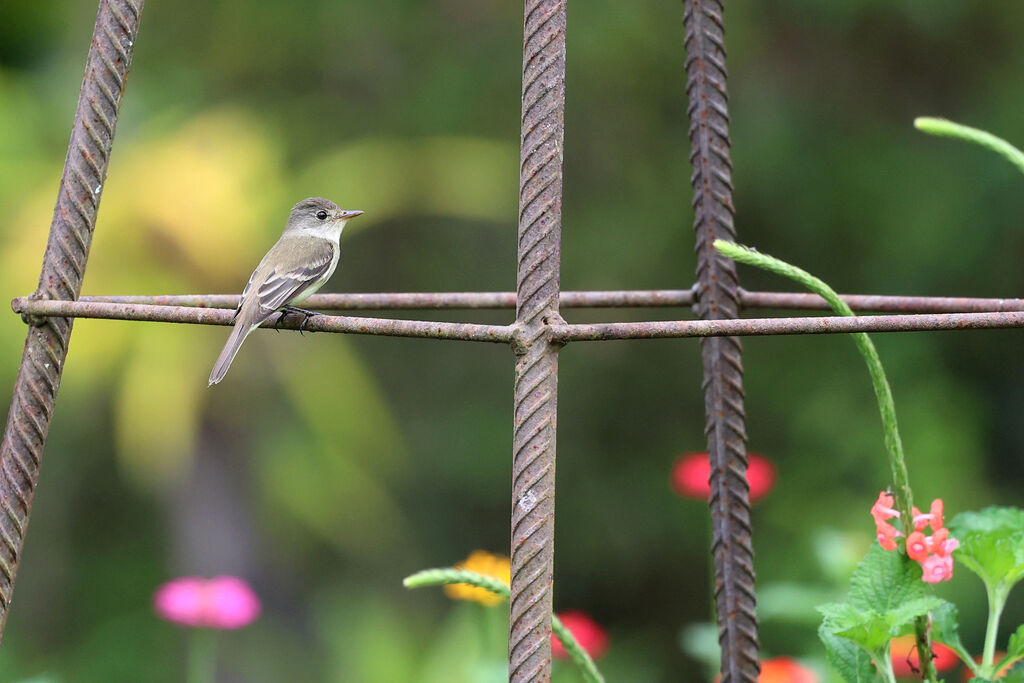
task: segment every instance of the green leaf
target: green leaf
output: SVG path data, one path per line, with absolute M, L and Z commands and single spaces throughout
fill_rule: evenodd
M 970 532 L 981 531 L 1013 530 L 1024 531 L 1024 509 L 1009 507 L 999 507 L 993 506 L 977 512 L 964 512 L 957 515 L 948 525 L 953 535 L 958 538 Z
M 942 605 L 944 601 L 936 597 L 926 596 L 907 601 L 882 614 L 872 610 L 862 610 L 848 603 L 829 603 L 818 608 L 825 618 L 823 625 L 833 634 L 850 640 L 869 651 L 874 652 L 885 647 L 892 637 L 907 633 L 914 619 Z
M 957 515 L 949 524 L 951 535 L 960 541 L 960 546 L 955 553 L 955 558 L 980 577 L 990 590 L 997 589 L 1004 594 L 1015 584 L 1024 577 L 1024 509 L 991 507 L 979 512 L 967 512 Z
M 932 610 L 932 631 L 933 639 L 953 649 L 963 662 L 974 669 L 975 665 L 970 654 L 961 641 L 958 630 L 959 615 L 957 607 L 952 603 L 943 600 L 942 604 Z
M 819 629 L 818 634 L 825 647 L 828 660 L 833 667 L 847 683 L 867 683 L 876 679 L 875 668 L 868 653 L 848 639 L 834 635 L 825 623 Z
M 997 670 L 1001 669 L 1005 666 L 1016 662 L 1024 658 L 1024 623 L 1009 637 L 1006 654 L 997 666 Z M 1024 671 L 1024 667 L 1018 666 L 1014 668 Z
M 888 634 L 894 637 L 910 631 L 906 628 L 918 617 L 925 615 L 930 611 L 942 605 L 946 601 L 933 596 L 927 596 L 907 601 L 884 614 L 884 621 L 889 625 Z
M 901 553 L 883 550 L 877 543 L 873 545 L 853 574 L 849 596 L 849 603 L 861 609 L 871 610 L 881 615 L 886 614 L 906 602 L 925 596 L 927 589 L 921 578 L 922 574 L 919 565 Z

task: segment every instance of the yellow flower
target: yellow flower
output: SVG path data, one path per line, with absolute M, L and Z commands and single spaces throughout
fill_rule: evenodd
M 503 556 L 497 555 L 481 550 L 472 552 L 466 560 L 455 565 L 455 568 L 474 572 L 497 579 L 508 585 L 510 584 L 510 558 Z M 445 585 L 443 590 L 447 596 L 453 599 L 469 600 L 478 602 L 486 606 L 493 606 L 504 602 L 504 598 L 481 588 L 461 583 Z

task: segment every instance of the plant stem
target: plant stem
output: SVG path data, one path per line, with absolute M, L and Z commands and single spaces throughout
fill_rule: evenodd
M 942 118 L 919 117 L 914 120 L 914 126 L 921 131 L 935 135 L 963 140 L 974 143 L 996 152 L 1008 160 L 1024 174 L 1024 153 L 1008 142 L 987 132 L 950 121 Z
M 470 571 L 446 568 L 423 570 L 403 579 L 404 587 L 411 588 L 459 583 L 465 583 L 488 590 L 507 599 L 511 593 L 509 587 L 499 580 Z M 604 683 L 604 679 L 590 656 L 579 644 L 569 630 L 562 625 L 555 615 L 552 615 L 552 629 L 583 674 L 584 680 L 588 683 Z
M 877 668 L 884 678 L 887 683 L 896 683 L 896 678 L 892 664 L 890 647 L 888 644 L 879 652 L 874 654 L 873 657 Z
M 913 530 L 913 502 L 911 488 L 896 417 L 894 399 L 879 356 L 871 338 L 865 333 L 850 334 L 867 365 L 883 424 L 885 445 L 889 455 L 889 462 L 892 475 L 895 504 L 900 513 L 904 534 L 909 535 Z M 829 285 L 804 270 L 780 260 L 747 247 L 722 240 L 715 240 L 714 245 L 719 252 L 739 262 L 761 268 L 792 279 L 823 298 L 837 314 L 844 316 L 855 316 L 854 312 Z M 927 615 L 915 619 L 915 631 L 917 638 L 918 652 L 924 680 L 935 681 L 937 675 L 932 658 L 931 642 Z
M 216 676 L 216 659 L 215 654 L 216 634 L 215 630 L 204 628 L 193 628 L 191 634 L 188 660 L 187 683 L 214 683 Z
M 1006 600 L 1006 593 L 997 586 L 990 587 L 986 582 L 989 611 L 981 667 L 982 675 L 986 678 L 994 679 L 996 674 L 994 665 L 996 642 L 999 622 Z
M 552 630 L 559 639 L 574 662 L 580 668 L 586 683 L 604 683 L 604 679 L 596 667 L 595 663 L 589 655 L 579 644 L 569 631 L 556 616 L 552 614 Z

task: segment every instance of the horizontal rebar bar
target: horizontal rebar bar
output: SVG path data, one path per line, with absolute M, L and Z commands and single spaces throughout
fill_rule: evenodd
M 851 333 L 856 332 L 894 332 L 975 329 L 1003 329 L 1024 327 L 1024 311 L 992 311 L 964 313 L 884 315 L 845 317 L 839 316 L 631 322 L 552 325 L 553 339 L 558 342 L 634 339 Z M 234 313 L 231 309 L 207 308 L 85 301 L 38 300 L 23 297 L 12 300 L 12 310 L 23 315 L 47 317 L 71 317 L 216 325 L 231 325 Z M 323 315 L 308 318 L 305 331 L 314 331 L 506 343 L 511 341 L 515 329 L 513 325 L 494 325 Z M 298 329 L 301 321 L 296 314 L 281 322 L 280 329 Z M 263 326 L 275 327 L 274 321 Z
M 1024 299 L 912 296 L 843 294 L 841 298 L 856 311 L 904 313 L 957 313 L 1011 311 L 1024 311 Z M 741 300 L 743 308 L 803 309 L 830 310 L 830 306 L 819 295 L 807 293 L 769 292 L 749 292 L 741 289 Z
M 381 310 L 396 309 L 419 310 L 462 309 L 514 309 L 516 304 L 516 292 L 401 292 L 397 293 L 339 293 L 313 295 L 303 303 L 304 307 L 319 310 Z M 692 290 L 625 290 L 621 291 L 573 291 L 561 293 L 560 306 L 574 308 L 675 307 L 691 305 L 694 300 Z M 83 296 L 78 300 L 87 302 L 126 303 L 223 308 L 233 308 L 237 306 L 240 296 L 236 294 L 207 294 L 201 295 L 126 296 Z
M 120 320 L 218 325 L 231 325 L 235 313 L 232 309 L 185 307 L 99 302 L 45 300 L 33 300 L 26 298 L 17 298 L 12 301 L 13 310 L 24 315 L 48 317 L 52 316 Z M 509 343 L 514 329 L 509 325 L 488 325 L 461 323 L 322 315 L 309 316 L 302 329 L 311 332 L 324 332 Z M 302 314 L 287 315 L 277 326 L 277 317 L 264 323 L 263 327 L 297 330 L 303 322 Z
M 304 306 L 319 310 L 382 310 L 511 309 L 515 307 L 515 292 L 407 292 L 403 293 L 348 293 L 316 294 L 305 301 Z M 854 310 L 863 311 L 913 313 L 934 313 L 1012 311 L 1024 310 L 1024 299 L 865 295 L 841 295 Z M 695 303 L 694 290 L 671 290 L 566 291 L 561 293 L 561 306 L 565 308 L 608 308 L 685 307 Z M 236 294 L 201 294 L 195 295 L 82 296 L 79 301 L 94 303 L 122 303 L 215 308 L 236 308 L 240 297 Z M 741 289 L 741 302 L 744 308 L 758 308 L 826 310 L 830 307 L 816 294 L 777 292 L 749 292 Z
M 892 332 L 1024 328 L 1024 311 L 1004 312 L 882 315 L 845 317 L 840 316 L 816 317 L 665 321 L 556 325 L 553 330 L 553 338 L 560 342 L 635 339 L 816 334 L 829 334 L 859 332 Z

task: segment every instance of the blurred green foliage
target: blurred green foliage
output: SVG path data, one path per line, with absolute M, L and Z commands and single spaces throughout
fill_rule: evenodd
M 454 563 L 476 548 L 508 547 L 512 358 L 499 346 L 329 335 L 255 334 L 223 385 L 207 391 L 205 377 L 225 336 L 224 329 L 80 320 L 75 331 L 0 663 L 0 680 L 180 681 L 185 637 L 150 613 L 151 590 L 175 575 L 233 573 L 251 580 L 266 604 L 259 623 L 222 638 L 222 671 L 233 680 L 420 681 L 501 679 L 504 630 L 499 611 L 449 602 L 438 592 L 406 593 L 400 578 L 420 568 Z M 318 193 L 367 211 L 343 239 L 343 264 L 327 289 L 347 291 L 509 290 L 514 286 L 522 6 L 471 0 L 181 1 L 146 7 L 84 290 L 91 294 L 236 292 L 279 232 L 291 203 Z M 1020 296 L 1024 287 L 1021 177 L 986 151 L 923 136 L 910 126 L 915 115 L 943 115 L 1022 143 L 1024 3 L 783 0 L 729 5 L 727 17 L 737 225 L 741 240 L 814 271 L 842 292 Z M 612 648 L 600 666 L 611 681 L 703 680 L 707 672 L 679 646 L 683 629 L 708 620 L 707 508 L 672 496 L 667 473 L 676 453 L 704 448 L 698 343 L 666 340 L 573 345 L 561 358 L 556 609 L 586 609 L 612 633 Z M 570 289 L 687 287 L 694 274 L 680 3 L 590 1 L 570 6 L 562 283 Z M 810 603 L 781 609 L 794 585 L 833 595 L 871 540 L 867 508 L 888 479 L 881 430 L 867 375 L 848 338 L 748 338 L 745 351 L 749 444 L 779 467 L 778 487 L 753 513 L 759 584 L 767 587 L 763 653 L 823 660 Z M 894 390 L 914 487 L 922 500 L 943 496 L 949 514 L 994 503 L 1019 504 L 1024 470 L 1024 383 L 1019 330 L 876 336 Z M 95 10 L 89 3 L 5 0 L 0 47 L 0 289 L 8 297 L 27 294 L 35 284 Z M 962 605 L 962 633 L 968 649 L 980 649 L 985 613 L 979 585 L 960 575 L 938 592 Z M 0 317 L 0 388 L 12 385 L 25 329 L 16 315 Z M 680 311 L 567 311 L 571 321 L 679 317 Z M 747 269 L 741 276 L 748 289 L 784 289 L 787 283 Z M 508 321 L 508 311 L 446 314 L 452 320 Z M 1024 611 L 1017 595 L 1003 619 L 1017 624 Z

